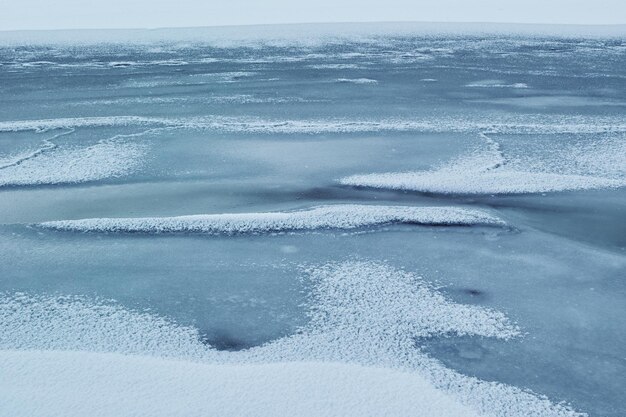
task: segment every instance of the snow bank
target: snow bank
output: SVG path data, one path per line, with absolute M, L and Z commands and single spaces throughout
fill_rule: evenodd
M 503 221 L 483 211 L 453 207 L 421 207 L 399 206 L 355 205 L 353 204 L 320 206 L 308 210 L 288 212 L 242 213 L 213 214 L 170 217 L 126 218 L 104 218 L 52 221 L 39 224 L 40 227 L 58 230 L 88 232 L 107 232 L 176 233 L 237 234 L 326 229 L 350 229 L 396 223 L 435 225 L 503 225 Z
M 0 414 L 14 417 L 40 415 L 66 417 L 151 416 L 218 416 L 226 417 L 327 416 L 348 417 L 417 415 L 437 417 L 478 416 L 475 412 L 434 387 L 425 379 L 417 374 L 394 370 L 333 363 L 284 363 L 257 365 L 219 365 L 104 353 L 68 352 L 0 351 Z

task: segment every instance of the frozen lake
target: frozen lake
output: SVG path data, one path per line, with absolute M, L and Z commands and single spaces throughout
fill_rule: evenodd
M 619 417 L 626 414 L 623 392 L 626 377 L 626 39 L 402 34 L 280 42 L 153 41 L 144 43 L 52 44 L 5 43 L 0 49 L 0 348 L 7 352 L 39 350 L 134 354 L 199 362 L 204 366 L 318 362 L 400 370 L 416 376 L 478 415 Z M 29 415 L 8 377 L 21 358 L 0 359 L 0 395 L 2 415 Z M 458 412 L 434 408 L 432 416 Z

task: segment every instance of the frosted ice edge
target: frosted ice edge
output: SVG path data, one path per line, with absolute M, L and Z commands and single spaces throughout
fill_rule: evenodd
M 292 134 L 347 133 L 392 131 L 403 132 L 479 132 L 532 134 L 547 133 L 589 133 L 626 132 L 626 124 L 622 118 L 609 116 L 574 116 L 529 114 L 522 116 L 501 116 L 496 123 L 488 118 L 440 117 L 431 117 L 419 119 L 399 118 L 363 119 L 334 118 L 322 119 L 268 119 L 248 116 L 230 117 L 224 116 L 168 117 L 116 116 L 67 118 L 4 121 L 0 122 L 0 132 L 41 131 L 63 128 L 118 126 L 151 126 L 157 128 L 203 129 L 237 133 Z
M 622 187 L 626 185 L 626 181 L 618 179 L 591 176 L 533 172 L 513 171 L 460 172 L 454 173 L 443 171 L 426 171 L 422 172 L 409 172 L 354 175 L 339 179 L 340 184 L 350 186 L 400 190 L 447 194 L 513 194 L 536 193 Z
M 237 234 L 326 229 L 351 229 L 388 224 L 461 225 L 505 225 L 504 221 L 484 211 L 473 209 L 454 207 L 422 207 L 343 204 L 320 206 L 306 210 L 285 212 L 235 213 L 197 215 L 170 217 L 122 218 L 101 218 L 53 221 L 41 223 L 36 226 L 57 230 L 82 232 L 173 233 Z

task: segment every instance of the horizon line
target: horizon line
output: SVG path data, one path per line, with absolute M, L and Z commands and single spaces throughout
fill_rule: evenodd
M 33 32 L 58 32 L 81 31 L 149 31 L 172 30 L 208 29 L 231 28 L 238 28 L 242 27 L 249 28 L 260 27 L 293 26 L 314 26 L 367 25 L 378 24 L 389 25 L 400 24 L 405 25 L 409 24 L 416 25 L 456 25 L 481 26 L 485 25 L 500 26 L 508 25 L 526 27 L 566 27 L 597 28 L 611 28 L 626 27 L 626 23 L 559 23 L 499 21 L 414 21 L 391 20 L 387 21 L 367 21 L 303 22 L 259 23 L 230 24 L 218 25 L 186 26 L 123 27 L 67 28 L 19 29 L 0 29 L 0 33 Z

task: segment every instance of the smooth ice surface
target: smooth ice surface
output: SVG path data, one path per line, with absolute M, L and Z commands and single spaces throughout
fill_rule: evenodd
M 233 373 L 223 398 L 238 392 L 241 374 L 260 381 L 259 395 L 281 399 L 270 387 L 288 381 L 294 396 L 305 396 L 309 379 L 299 385 L 294 375 L 315 365 L 320 378 L 352 381 L 354 398 L 318 406 L 331 414 L 374 394 L 364 389 L 390 377 L 440 396 L 375 400 L 363 406 L 379 414 L 400 412 L 405 404 L 440 407 L 439 398 L 450 398 L 447 407 L 466 407 L 478 415 L 623 417 L 622 387 L 626 385 L 624 298 L 626 187 L 626 45 L 621 34 L 585 36 L 576 28 L 564 37 L 502 27 L 490 33 L 437 30 L 422 33 L 400 24 L 395 32 L 366 26 L 333 35 L 331 26 L 309 38 L 310 26 L 282 37 L 279 31 L 225 29 L 108 33 L 100 44 L 90 31 L 78 43 L 58 33 L 31 43 L 2 35 L 0 53 L 0 345 L 4 374 L 37 397 L 22 405 L 49 403 L 33 377 L 62 394 L 61 384 L 48 384 L 58 368 L 43 368 L 46 358 L 68 366 L 67 385 L 111 368 L 123 388 L 127 372 L 155 384 L 137 387 L 165 402 L 168 396 L 155 381 L 158 372 L 194 396 L 188 402 L 202 408 L 201 388 L 213 389 L 207 372 Z M 109 392 L 96 400 L 122 399 L 126 392 Z M 155 365 L 142 374 L 137 368 L 148 361 Z M 91 386 L 100 393 L 113 384 Z M 171 369 L 171 359 L 186 369 Z

